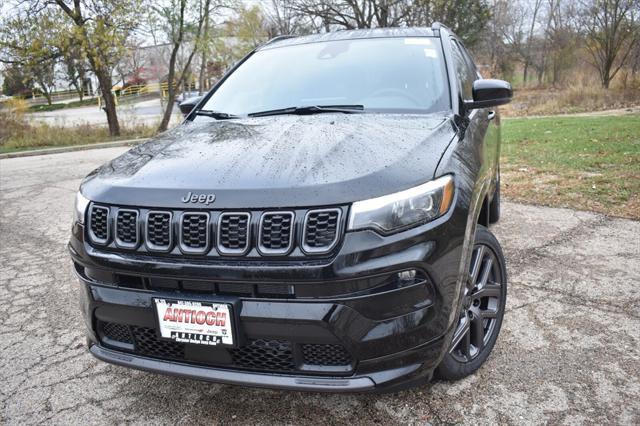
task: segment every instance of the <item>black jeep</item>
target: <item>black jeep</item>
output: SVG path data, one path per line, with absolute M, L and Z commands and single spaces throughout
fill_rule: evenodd
M 428 380 L 434 375 L 447 379 L 461 378 L 475 371 L 488 358 L 500 330 L 506 299 L 506 269 L 500 246 L 487 227 L 500 218 L 499 123 L 496 106 L 510 101 L 512 93 L 508 82 L 482 79 L 462 42 L 444 26 L 433 27 L 347 31 L 293 38 L 279 37 L 252 51 L 228 72 L 214 88 L 197 102 L 182 106 L 190 110 L 184 124 L 133 149 L 93 172 L 81 185 L 69 248 L 81 286 L 81 308 L 87 324 L 89 351 L 101 360 L 133 368 L 231 384 L 305 390 L 338 391 L 393 390 Z

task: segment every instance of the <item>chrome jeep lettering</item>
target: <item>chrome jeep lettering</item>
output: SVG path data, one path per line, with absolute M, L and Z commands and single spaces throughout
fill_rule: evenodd
M 184 203 L 199 203 L 209 205 L 215 201 L 215 194 L 197 194 L 189 192 L 180 200 Z

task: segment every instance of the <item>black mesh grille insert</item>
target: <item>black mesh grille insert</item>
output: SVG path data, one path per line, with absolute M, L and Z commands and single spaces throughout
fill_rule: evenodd
M 147 241 L 153 246 L 165 249 L 169 248 L 171 241 L 171 214 L 167 212 L 149 212 L 147 220 Z
M 333 245 L 338 236 L 337 233 L 339 225 L 340 214 L 338 209 L 332 210 L 318 210 L 309 212 L 305 225 L 304 240 L 305 249 L 320 251 L 327 249 Z
M 132 344 L 133 340 L 128 326 L 127 325 L 112 323 L 107 322 L 103 324 L 103 335 L 108 338 L 112 340 L 124 343 Z
M 219 243 L 219 248 L 224 252 L 244 252 L 248 247 L 249 221 L 250 217 L 249 214 L 241 213 L 223 213 L 220 218 L 220 222 L 218 231 Z
M 240 367 L 257 370 L 290 371 L 295 370 L 295 364 L 293 358 L 292 346 L 290 342 L 277 340 L 264 340 L 260 339 L 251 341 L 248 345 L 238 349 L 234 349 L 230 351 L 233 359 L 233 363 Z
M 182 216 L 181 229 L 181 241 L 183 246 L 189 249 L 203 251 L 207 249 L 209 239 L 208 234 L 208 215 L 203 213 L 186 213 Z
M 184 359 L 184 345 L 180 343 L 158 339 L 155 330 L 151 328 L 134 326 L 131 327 L 135 342 L 135 351 L 141 354 L 153 357 L 175 359 Z
M 323 366 L 343 366 L 352 364 L 352 359 L 348 352 L 340 345 L 328 344 L 303 344 L 302 348 L 305 364 Z
M 260 234 L 260 248 L 268 251 L 287 252 L 291 245 L 292 232 L 293 214 L 286 212 L 281 213 L 265 213 L 262 218 Z
M 92 238 L 99 240 L 107 240 L 108 236 L 108 217 L 109 209 L 105 207 L 93 206 L 91 212 L 90 223 L 90 227 L 92 234 Z
M 116 235 L 119 242 L 131 245 L 137 244 L 138 240 L 138 228 L 137 224 L 138 214 L 136 211 L 120 210 L 117 215 L 116 224 Z
M 127 325 L 105 322 L 101 322 L 102 336 L 121 343 L 133 344 L 133 352 L 145 356 L 162 359 L 192 361 L 209 365 L 230 367 L 247 370 L 283 372 L 292 372 L 300 370 L 294 359 L 294 346 L 292 342 L 280 340 L 262 339 L 249 340 L 246 345 L 239 348 L 209 348 L 213 351 L 225 351 L 229 357 L 227 361 L 220 361 L 225 357 L 207 360 L 200 357 L 192 359 L 193 353 L 185 350 L 186 344 L 159 339 L 154 328 Z M 352 366 L 352 358 L 341 345 L 331 344 L 301 344 L 301 348 L 305 366 Z

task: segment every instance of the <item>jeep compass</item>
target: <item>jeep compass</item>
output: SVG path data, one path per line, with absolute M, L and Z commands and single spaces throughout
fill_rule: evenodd
M 471 374 L 488 358 L 500 331 L 507 289 L 505 263 L 499 244 L 488 228 L 500 215 L 499 118 L 496 106 L 510 102 L 512 89 L 505 81 L 482 79 L 462 42 L 445 27 L 435 23 L 433 27 L 345 31 L 300 37 L 278 37 L 257 48 L 238 63 L 203 97 L 180 104 L 187 117 L 181 125 L 138 146 L 92 172 L 83 182 L 77 195 L 69 249 L 80 284 L 80 306 L 87 328 L 89 352 L 101 360 L 131 368 L 229 384 L 315 391 L 391 391 L 426 382 L 432 378 L 455 379 Z

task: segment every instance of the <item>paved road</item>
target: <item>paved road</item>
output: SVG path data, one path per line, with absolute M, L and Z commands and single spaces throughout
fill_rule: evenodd
M 81 125 L 107 125 L 106 116 L 103 110 L 95 106 L 89 106 L 87 107 L 71 108 L 45 112 L 31 113 L 27 115 L 28 118 L 52 125 L 70 127 Z M 120 105 L 118 108 L 118 117 L 121 124 L 130 127 L 138 125 L 158 126 L 162 117 L 163 110 L 159 99 L 152 99 L 134 103 Z M 177 107 L 174 107 L 171 122 L 176 125 L 183 119 Z
M 611 218 L 589 213 L 505 203 L 503 220 L 495 229 L 505 249 L 510 275 L 508 309 L 500 338 L 490 359 L 478 373 L 458 383 L 438 382 L 413 390 L 391 395 L 324 395 L 235 388 L 133 371 L 99 362 L 85 352 L 82 323 L 77 306 L 77 286 L 65 248 L 70 225 L 72 199 L 81 177 L 102 162 L 124 151 L 119 148 L 0 160 L 0 281 L 0 340 L 2 424 L 51 422 L 108 424 L 126 422 L 149 423 L 349 423 L 353 424 L 436 423 L 591 423 L 640 424 L 640 222 Z

